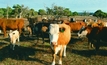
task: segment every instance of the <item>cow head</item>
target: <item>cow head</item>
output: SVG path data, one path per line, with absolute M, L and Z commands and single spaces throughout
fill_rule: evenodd
M 59 36 L 59 25 L 57 24 L 50 24 L 49 31 L 50 35 L 49 33 L 50 40 L 50 44 L 53 45 L 57 45 L 57 43 Z
M 79 38 L 81 38 L 87 35 L 88 32 L 85 27 L 82 27 L 77 34 Z

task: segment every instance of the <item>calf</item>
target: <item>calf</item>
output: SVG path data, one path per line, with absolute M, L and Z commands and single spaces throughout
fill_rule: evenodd
M 12 45 L 12 50 L 14 50 L 15 45 L 18 40 L 19 43 L 19 39 L 20 35 L 18 30 L 14 30 L 13 32 L 11 29 L 8 35 L 9 35 L 10 42 Z

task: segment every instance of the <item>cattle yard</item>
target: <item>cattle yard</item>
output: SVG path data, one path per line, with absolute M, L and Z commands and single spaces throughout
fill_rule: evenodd
M 49 41 L 46 37 L 45 42 L 45 44 L 42 44 L 42 41 L 40 40 L 37 45 L 35 45 L 37 40 L 36 40 L 35 36 L 33 37 L 23 37 L 25 38 L 21 37 L 20 40 L 21 38 L 20 42 L 20 46 L 17 46 L 16 44 L 15 50 L 10 49 L 9 42 L 8 43 L 8 38 L 3 38 L 3 35 L 1 35 L 0 38 L 0 65 L 50 65 L 52 61 L 52 53 L 49 43 Z M 95 54 L 95 50 L 94 49 L 90 49 L 89 51 L 88 47 L 87 40 L 86 38 L 82 39 L 78 39 L 72 36 L 72 38 L 70 42 L 67 47 L 67 55 L 64 59 L 63 57 L 63 65 L 106 65 L 107 63 L 107 47 L 101 47 L 99 53 L 97 54 Z M 57 63 L 56 65 L 58 64 L 58 59 L 56 59 L 56 63 Z M 59 58 L 58 55 L 57 58 Z
M 32 37 L 28 37 L 27 34 L 25 37 L 21 36 L 20 39 L 20 46 L 16 45 L 15 48 L 15 50 L 10 49 L 10 45 L 9 40 L 6 36 L 4 39 L 3 34 L 0 34 L 0 65 L 50 65 L 52 62 L 52 51 L 49 43 L 49 39 L 47 38 L 45 38 L 45 42 L 46 43 L 42 44 L 42 39 L 41 37 L 38 43 L 37 42 L 36 37 L 34 34 Z M 63 60 L 62 64 L 65 65 L 107 65 L 107 46 L 100 47 L 100 49 L 98 53 L 96 55 L 95 50 L 94 48 L 88 49 L 88 42 L 87 38 L 84 38 L 80 39 L 75 36 L 77 35 L 72 35 L 71 39 L 68 45 L 67 44 L 67 49 L 66 53 L 67 51 L 66 57 L 63 57 L 62 61 Z M 56 61 L 56 65 L 58 65 L 58 58 L 59 58 L 57 54 Z M 103 42 L 103 43 L 107 43 L 107 42 Z M 105 19 L 104 19 L 105 21 L 107 20 Z M 78 19 L 80 19 L 79 17 Z

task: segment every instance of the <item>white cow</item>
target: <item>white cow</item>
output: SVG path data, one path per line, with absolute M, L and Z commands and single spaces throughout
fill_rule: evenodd
M 20 35 L 18 30 L 14 30 L 13 32 L 11 29 L 8 35 L 9 35 L 10 42 L 12 45 L 12 49 L 13 51 L 16 43 L 17 42 L 19 42 L 19 39 Z M 19 45 L 19 44 L 18 43 L 18 45 Z

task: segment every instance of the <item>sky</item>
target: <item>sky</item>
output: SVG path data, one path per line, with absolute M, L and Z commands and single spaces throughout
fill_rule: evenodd
M 47 7 L 51 8 L 52 6 L 52 4 L 56 6 L 60 6 L 65 8 L 69 8 L 72 12 L 76 11 L 77 12 L 85 12 L 83 11 L 90 12 L 94 12 L 100 9 L 101 10 L 104 12 L 107 12 L 107 0 L 0 0 L 0 8 L 6 8 L 7 6 L 7 5 L 11 7 L 14 5 L 19 4 L 20 5 L 24 5 L 25 7 L 29 7 L 29 9 L 33 8 L 36 12 L 37 11 L 40 9 L 46 9 L 46 7 Z

